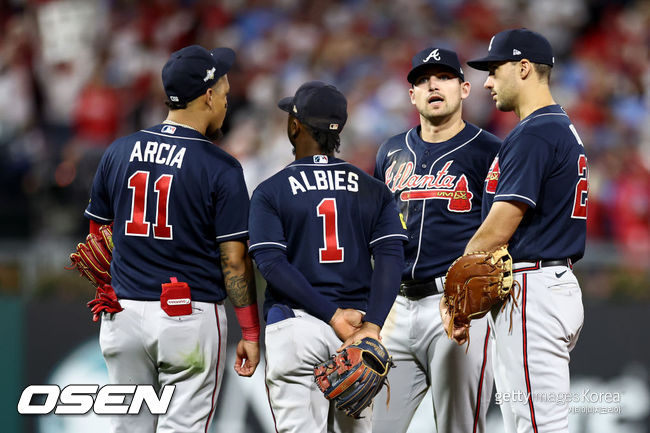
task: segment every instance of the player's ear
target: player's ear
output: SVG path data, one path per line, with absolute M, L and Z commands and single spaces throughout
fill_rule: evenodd
M 202 97 L 206 105 L 207 105 L 211 108 L 213 108 L 213 103 L 214 91 L 212 87 L 211 87 L 206 90 Z
M 414 87 L 412 84 L 411 87 L 409 89 L 409 95 L 412 105 L 415 105 L 416 101 L 415 102 L 414 91 Z
M 517 66 L 519 68 L 518 71 L 519 75 L 522 80 L 524 80 L 530 76 L 531 76 L 533 65 L 526 59 L 522 59 Z
M 461 92 L 461 100 L 467 99 L 469 95 L 471 90 L 471 83 L 467 81 L 462 82 L 464 81 L 461 80 L 461 84 L 460 88 Z
M 290 139 L 291 140 L 295 140 L 299 134 L 302 126 L 298 119 L 291 115 L 288 116 L 288 121 L 287 132 Z
M 222 93 L 228 94 L 229 89 L 229 85 L 226 74 L 225 76 L 220 77 L 218 81 L 212 86 L 207 89 L 203 95 L 204 101 L 211 109 L 215 109 L 215 104 L 220 102 L 218 96 Z M 226 103 L 226 109 L 227 107 L 227 101 Z

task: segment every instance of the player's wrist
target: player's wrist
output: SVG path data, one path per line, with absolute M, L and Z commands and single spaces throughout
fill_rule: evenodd
M 260 335 L 260 326 L 257 303 L 252 304 L 244 307 L 234 307 L 235 313 L 242 331 L 242 338 L 247 341 L 258 342 Z
M 331 317 L 328 323 L 332 326 L 334 326 L 338 319 L 341 317 L 342 313 L 343 310 L 340 308 L 336 308 L 330 317 Z
M 364 329 L 375 330 L 378 332 L 381 330 L 381 326 L 378 324 L 371 321 L 365 321 L 365 319 L 362 323 L 362 326 Z
M 365 335 L 369 335 L 373 338 L 378 339 L 380 338 L 381 326 L 375 323 L 367 321 L 363 321 L 361 326 L 360 331 L 364 333 Z

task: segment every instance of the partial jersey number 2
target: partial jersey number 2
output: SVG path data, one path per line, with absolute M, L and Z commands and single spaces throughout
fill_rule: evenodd
M 340 247 L 338 235 L 338 219 L 336 203 L 336 199 L 332 198 L 323 198 L 316 208 L 318 216 L 323 218 L 323 226 L 324 248 L 319 248 L 319 259 L 320 263 L 339 263 L 344 261 L 344 248 Z
M 579 179 L 575 187 L 574 204 L 571 217 L 577 219 L 587 219 L 588 185 L 588 176 L 587 159 L 585 155 L 581 154 L 578 159 L 577 165 Z M 571 124 L 569 127 L 571 131 L 580 145 L 584 146 L 574 126 Z
M 147 171 L 138 171 L 129 177 L 128 182 L 128 188 L 133 191 L 131 211 L 130 219 L 126 223 L 125 230 L 125 234 L 129 236 L 137 236 L 148 237 L 150 230 L 150 223 L 146 221 L 146 213 L 149 188 L 148 182 L 150 173 Z M 173 176 L 168 174 L 162 174 L 154 183 L 154 189 L 157 195 L 156 211 L 155 222 L 153 226 L 153 234 L 155 239 L 172 239 L 173 235 L 172 226 L 168 225 L 168 209 L 170 192 Z

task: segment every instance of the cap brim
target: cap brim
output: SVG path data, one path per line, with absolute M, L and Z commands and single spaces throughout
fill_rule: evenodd
M 293 97 L 285 97 L 278 102 L 278 107 L 284 111 L 290 113 L 292 112 L 293 102 Z
M 224 47 L 216 48 L 210 51 L 214 58 L 223 63 L 226 67 L 226 73 L 228 72 L 234 63 L 235 59 L 235 53 L 232 49 Z
M 470 61 L 467 61 L 467 65 L 475 69 L 485 71 L 489 70 L 488 66 L 490 62 L 502 62 L 510 60 L 510 59 L 497 56 L 488 56 Z
M 407 76 L 407 81 L 412 84 L 416 84 L 414 82 L 422 72 L 424 70 L 428 68 L 436 67 L 440 67 L 448 70 L 458 77 L 464 80 L 463 76 L 459 74 L 459 72 L 452 67 L 447 65 L 441 64 L 432 63 L 428 64 L 425 63 L 417 66 L 410 71 Z

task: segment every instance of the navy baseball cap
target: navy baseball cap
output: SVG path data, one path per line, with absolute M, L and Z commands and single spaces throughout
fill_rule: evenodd
M 286 97 L 278 102 L 278 107 L 294 116 L 303 123 L 320 130 L 341 132 L 347 120 L 347 102 L 345 97 L 335 86 L 319 81 L 309 81 L 300 86 L 293 97 Z
M 488 71 L 488 62 L 517 61 L 525 58 L 532 62 L 548 65 L 552 67 L 554 63 L 554 58 L 551 45 L 547 39 L 540 34 L 524 28 L 501 31 L 492 37 L 488 49 L 488 55 L 482 58 L 469 61 L 466 63 L 471 67 L 480 70 Z
M 162 80 L 165 91 L 170 101 L 174 103 L 187 103 L 198 97 L 215 84 L 219 78 L 228 72 L 234 62 L 235 54 L 231 48 L 217 48 L 209 50 L 197 45 L 193 45 L 181 49 L 171 54 L 169 59 L 162 69 Z
M 463 81 L 464 81 L 464 74 L 459 61 L 457 54 L 453 51 L 441 48 L 429 47 L 417 53 L 412 59 L 412 68 L 408 74 L 407 79 L 409 83 L 414 84 L 414 82 L 418 77 L 418 76 L 424 69 L 433 65 L 440 65 L 449 69 Z

